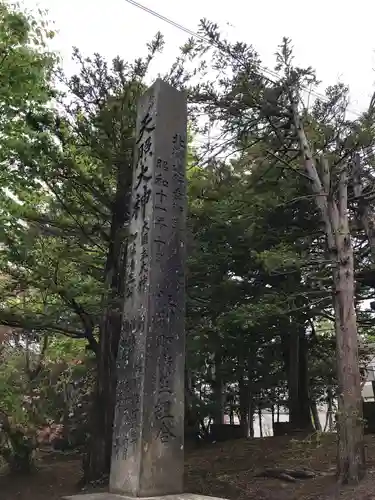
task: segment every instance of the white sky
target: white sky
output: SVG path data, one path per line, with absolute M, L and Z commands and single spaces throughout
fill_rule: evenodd
M 200 18 L 205 17 L 219 24 L 230 39 L 251 43 L 259 53 L 264 65 L 273 70 L 274 64 L 273 55 L 283 36 L 291 38 L 295 47 L 296 61 L 302 65 L 310 65 L 316 69 L 318 77 L 325 86 L 340 81 L 349 84 L 351 92 L 351 110 L 361 110 L 366 109 L 375 81 L 375 32 L 374 28 L 375 10 L 375 0 L 342 1 L 338 0 L 316 0 L 312 2 L 297 0 L 265 0 L 261 1 L 235 0 L 228 2 L 221 0 L 190 0 L 186 2 L 179 0 L 138 0 L 141 3 L 191 30 L 196 31 Z M 126 60 L 130 60 L 145 53 L 145 45 L 159 29 L 165 35 L 166 47 L 156 71 L 163 71 L 168 68 L 178 53 L 178 49 L 188 38 L 187 34 L 123 0 L 22 0 L 25 7 L 33 9 L 37 7 L 47 8 L 58 32 L 53 44 L 61 53 L 64 59 L 64 66 L 68 73 L 74 70 L 69 60 L 72 46 L 77 45 L 86 56 L 96 52 L 110 59 L 118 55 Z
M 232 41 L 242 41 L 253 45 L 260 55 L 263 65 L 273 70 L 275 61 L 274 54 L 284 35 L 291 38 L 295 48 L 296 62 L 303 66 L 312 66 L 325 87 L 340 81 L 349 85 L 351 96 L 350 110 L 356 112 L 365 110 L 375 89 L 375 0 L 316 0 L 312 2 L 297 0 L 232 0 L 228 2 L 223 0 L 191 0 L 184 2 L 180 0 L 137 0 L 143 5 L 193 31 L 197 31 L 200 18 L 205 17 L 219 25 L 226 36 Z M 63 58 L 65 71 L 70 74 L 75 70 L 70 60 L 72 46 L 77 46 L 85 56 L 97 52 L 109 59 L 118 55 L 128 61 L 145 54 L 147 42 L 151 40 L 157 31 L 162 31 L 166 41 L 166 47 L 155 69 L 156 73 L 166 71 L 173 62 L 179 51 L 179 47 L 186 42 L 189 35 L 144 11 L 122 0 L 20 0 L 27 9 L 43 8 L 49 10 L 49 18 L 55 22 L 55 28 L 58 32 L 51 46 L 58 50 Z

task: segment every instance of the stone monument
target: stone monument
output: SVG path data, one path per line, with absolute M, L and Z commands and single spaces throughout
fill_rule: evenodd
M 184 297 L 185 239 L 185 172 L 187 116 L 185 95 L 158 79 L 140 101 L 138 111 L 133 192 L 127 274 L 127 295 L 125 303 L 124 326 L 119 346 L 117 400 L 115 415 L 110 483 L 110 491 L 133 496 L 150 496 L 179 493 L 183 492 L 184 441 L 184 332 L 185 310 Z
M 158 79 L 141 99 L 138 107 L 131 215 L 127 256 L 127 292 L 124 311 L 124 322 L 120 340 L 117 364 L 118 379 L 110 479 L 110 492 L 75 496 L 73 500 L 113 500 L 128 497 L 160 497 L 168 495 L 186 500 L 199 497 L 183 493 L 184 455 L 184 389 L 185 337 L 184 333 L 185 311 L 185 238 L 186 184 L 187 112 L 186 95 Z

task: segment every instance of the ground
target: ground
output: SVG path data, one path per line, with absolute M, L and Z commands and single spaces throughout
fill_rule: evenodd
M 192 493 L 200 493 L 235 500 L 332 500 L 339 497 L 343 500 L 375 500 L 375 436 L 366 436 L 368 472 L 367 477 L 358 488 L 345 488 L 338 493 L 334 475 L 336 447 L 334 437 L 327 435 L 318 440 L 313 438 L 305 440 L 296 440 L 284 437 L 234 441 L 208 445 L 188 452 L 186 458 L 186 467 L 185 489 Z M 0 500 L 61 500 L 62 496 L 78 493 L 77 484 L 81 476 L 80 457 L 74 454 L 44 453 L 38 462 L 38 471 L 28 477 L 11 476 L 4 473 L 0 476 Z M 306 479 L 291 483 L 275 479 L 255 477 L 264 467 L 307 468 L 316 471 L 318 475 L 312 479 Z

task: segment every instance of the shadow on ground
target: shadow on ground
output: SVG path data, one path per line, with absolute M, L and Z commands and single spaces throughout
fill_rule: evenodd
M 212 444 L 188 452 L 186 457 L 185 472 L 185 490 L 194 493 L 198 493 L 235 500 L 329 500 L 337 498 L 348 500 L 375 500 L 375 436 L 367 436 L 368 475 L 358 488 L 347 488 L 338 492 L 334 475 L 336 450 L 335 437 L 327 435 L 320 439 L 294 440 L 286 437 L 243 440 Z M 74 494 L 79 492 L 77 485 L 81 477 L 81 461 L 79 456 L 59 453 L 43 453 L 38 459 L 38 471 L 27 477 L 12 476 L 4 473 L 0 478 L 0 500 L 61 500 L 61 496 Z M 258 472 L 270 467 L 297 468 L 305 467 L 317 472 L 316 478 L 300 480 L 292 483 L 277 479 L 257 477 Z

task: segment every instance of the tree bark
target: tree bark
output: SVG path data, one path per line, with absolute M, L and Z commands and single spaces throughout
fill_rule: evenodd
M 230 408 L 229 416 L 229 420 L 231 425 L 234 425 L 234 411 L 232 405 Z
M 260 432 L 260 436 L 262 439 L 263 435 L 262 418 L 262 411 L 260 406 L 259 405 L 258 412 L 259 426 Z
M 315 429 L 317 432 L 321 432 L 322 431 L 322 427 L 320 421 L 319 414 L 316 402 L 315 401 L 311 401 L 311 412 Z
M 122 170 L 130 164 L 125 162 L 123 167 L 118 167 L 117 185 L 115 201 L 113 207 L 108 251 L 104 276 L 105 292 L 103 299 L 103 313 L 100 326 L 99 344 L 97 360 L 97 373 L 90 427 L 90 436 L 88 446 L 88 451 L 83 461 L 84 479 L 86 483 L 101 479 L 109 475 L 112 449 L 112 437 L 114 414 L 116 399 L 116 384 L 117 380 L 116 361 L 121 329 L 123 306 L 125 291 L 126 253 L 125 223 L 128 217 L 130 185 L 130 177 Z
M 198 399 L 194 391 L 192 380 L 192 378 L 186 366 L 185 367 L 185 419 L 184 417 L 185 423 L 184 428 L 186 441 L 198 442 L 200 437 L 200 415 L 198 414 L 196 400 Z
M 334 427 L 333 422 L 333 395 L 331 387 L 328 387 L 327 392 L 327 411 L 326 422 L 324 427 L 324 431 L 325 433 L 328 429 L 328 432 L 332 432 Z
M 254 406 L 252 394 L 249 391 L 248 400 L 249 398 L 248 417 L 248 430 L 246 438 L 247 437 L 254 438 Z
M 249 437 L 249 416 L 248 412 L 249 410 L 249 406 L 248 393 L 247 384 L 245 384 L 244 379 L 242 375 L 240 375 L 238 383 L 239 387 L 239 410 L 240 424 L 243 430 L 244 437 Z
M 309 398 L 308 357 L 308 344 L 304 326 L 292 323 L 289 325 L 289 335 L 285 336 L 285 343 L 284 352 L 286 368 L 288 375 L 288 392 L 289 396 L 288 400 L 289 420 L 292 429 L 297 430 L 302 429 L 312 431 L 312 425 Z
M 214 360 L 214 373 L 212 379 L 212 384 L 214 403 L 214 411 L 213 420 L 215 424 L 224 424 L 224 387 L 222 375 L 222 361 L 220 353 L 215 353 Z
M 254 432 L 254 419 L 255 415 L 254 394 L 254 361 L 253 357 L 250 353 L 247 357 L 247 376 L 248 380 L 247 389 L 248 416 L 248 432 L 246 437 L 254 438 L 255 433 Z
M 358 345 L 356 315 L 354 304 L 354 261 L 350 234 L 348 212 L 348 164 L 341 167 L 337 197 L 337 203 L 331 191 L 330 172 L 328 162 L 325 157 L 321 156 L 322 170 L 322 181 L 317 172 L 314 158 L 306 137 L 305 132 L 298 113 L 298 106 L 291 95 L 292 112 L 305 170 L 311 181 L 311 188 L 325 228 L 328 248 L 332 264 L 333 274 L 333 303 L 335 314 L 336 347 L 338 378 L 338 398 L 339 402 L 338 423 L 338 448 L 337 475 L 341 483 L 355 484 L 363 478 L 365 473 L 364 430 L 362 414 L 361 383 L 358 356 Z
M 289 421 L 293 429 L 300 429 L 300 416 L 299 393 L 299 333 L 291 325 L 289 335 L 289 345 L 288 368 L 288 388 L 289 402 L 288 406 L 289 412 Z
M 365 199 L 364 188 L 361 176 L 361 161 L 360 156 L 356 154 L 353 161 L 353 191 L 358 203 L 358 217 L 365 231 L 369 243 L 372 261 L 375 263 L 375 214 L 370 210 L 369 201 Z
M 339 410 L 338 415 L 338 432 L 339 436 L 338 459 L 338 475 L 342 483 L 356 483 L 365 476 L 365 460 L 362 413 L 361 384 L 359 366 L 356 315 L 354 305 L 354 273 L 353 256 L 347 216 L 341 212 L 339 231 L 336 232 L 337 250 L 337 267 L 334 273 L 334 282 L 335 286 L 334 295 L 335 323 L 337 346 L 338 383 Z
M 298 389 L 299 417 L 300 428 L 312 431 L 313 427 L 311 416 L 310 405 L 309 382 L 308 357 L 308 348 L 309 350 L 308 340 L 306 333 L 305 326 L 301 324 L 298 329 L 299 339 L 298 368 L 299 366 L 298 379 L 299 386 Z

